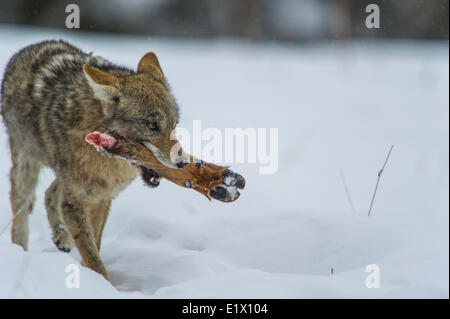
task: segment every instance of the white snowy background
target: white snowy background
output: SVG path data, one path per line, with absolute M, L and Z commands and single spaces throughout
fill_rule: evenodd
M 257 164 L 236 164 L 231 167 L 246 177 L 247 185 L 239 200 L 231 204 L 209 202 L 200 194 L 163 181 L 157 189 L 145 188 L 139 178 L 114 201 L 104 234 L 101 255 L 111 275 L 112 285 L 96 273 L 81 266 L 80 288 L 68 289 L 65 284 L 67 264 L 81 265 L 77 251 L 66 254 L 57 250 L 52 242 L 43 202 L 44 193 L 54 177 L 50 169 L 43 170 L 36 193 L 38 200 L 30 220 L 30 250 L 26 252 L 10 242 L 10 226 L 0 237 L 0 298 L 34 297 L 172 298 L 449 298 L 449 148 L 449 70 L 448 42 L 342 42 L 297 46 L 282 46 L 274 44 L 251 44 L 226 40 L 204 41 L 165 40 L 141 37 L 99 35 L 8 27 L 0 25 L 0 65 L 3 71 L 11 55 L 22 47 L 45 39 L 62 38 L 87 51 L 132 68 L 147 51 L 156 51 L 181 108 L 181 126 L 191 129 L 193 119 L 201 119 L 203 128 L 250 127 L 279 128 L 279 169 L 275 175 L 260 175 Z M 9 201 L 9 170 L 11 165 L 6 133 L 2 125 L 0 137 L 0 232 L 6 227 L 12 216 Z M 367 213 L 377 176 L 391 144 L 395 146 L 382 178 L 371 217 Z M 380 288 L 368 289 L 365 284 L 368 264 L 378 264 L 380 271 Z M 344 173 L 356 212 L 351 211 L 339 170 Z

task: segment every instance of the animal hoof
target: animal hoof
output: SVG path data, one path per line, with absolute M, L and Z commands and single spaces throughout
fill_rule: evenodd
M 232 186 L 219 185 L 213 188 L 212 188 L 210 192 L 210 196 L 215 199 L 224 202 L 230 202 L 234 201 L 239 198 L 240 194 L 236 187 Z
M 227 186 L 234 186 L 239 189 L 243 189 L 245 186 L 245 179 L 239 174 L 235 173 L 232 171 L 228 169 L 226 169 L 222 174 L 223 184 Z
M 234 172 L 228 169 L 222 172 L 222 184 L 218 185 L 211 189 L 210 196 L 215 199 L 224 202 L 232 202 L 239 198 L 240 194 L 238 189 L 243 189 L 245 186 L 245 179 L 241 175 Z

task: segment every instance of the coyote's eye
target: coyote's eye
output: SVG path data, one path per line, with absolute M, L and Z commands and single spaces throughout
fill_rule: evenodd
M 116 104 L 117 103 L 120 101 L 120 97 L 118 96 L 113 96 L 113 100 Z
M 153 131 L 157 131 L 158 129 L 157 123 L 153 122 L 151 122 L 147 123 L 148 130 L 149 129 Z

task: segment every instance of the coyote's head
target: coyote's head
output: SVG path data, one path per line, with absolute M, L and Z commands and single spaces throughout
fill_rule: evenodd
M 182 154 L 173 154 L 173 150 L 178 150 L 180 146 L 174 147 L 178 142 L 174 135 L 174 130 L 179 118 L 178 109 L 175 100 L 171 94 L 162 70 L 155 54 L 151 52 L 145 55 L 140 61 L 137 68 L 137 73 L 127 76 L 117 76 L 86 64 L 83 65 L 83 70 L 95 95 L 101 102 L 103 106 L 103 124 L 107 130 L 144 145 L 150 150 L 161 163 L 172 168 L 180 168 L 184 166 L 183 157 L 176 157 Z

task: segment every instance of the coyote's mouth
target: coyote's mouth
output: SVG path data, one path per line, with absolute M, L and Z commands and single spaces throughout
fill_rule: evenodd
M 87 142 L 93 145 L 103 154 L 110 157 L 114 156 L 114 153 L 110 151 L 116 143 L 116 139 L 108 132 L 103 133 L 97 132 L 93 132 L 88 134 L 85 138 Z M 161 178 L 154 170 L 146 167 L 142 165 L 137 165 L 142 179 L 146 185 L 152 188 L 159 186 Z M 135 162 L 131 164 L 136 164 Z
M 139 165 L 139 169 L 141 176 L 142 179 L 146 185 L 153 188 L 159 186 L 159 185 L 161 178 L 154 170 L 141 165 L 140 167 Z

